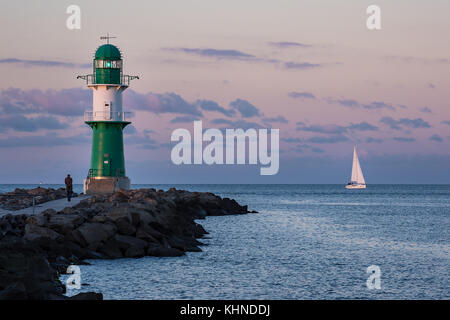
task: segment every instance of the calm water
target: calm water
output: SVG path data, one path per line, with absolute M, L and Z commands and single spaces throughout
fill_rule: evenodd
M 231 197 L 261 213 L 238 216 L 212 217 L 198 221 L 210 232 L 209 239 L 200 240 L 207 244 L 201 253 L 188 253 L 185 257 L 163 258 L 120 259 L 113 261 L 91 260 L 92 266 L 82 266 L 82 282 L 89 284 L 81 290 L 102 292 L 106 299 L 364 299 L 450 299 L 450 185 L 371 185 L 365 190 L 346 191 L 342 185 L 178 185 L 178 189 L 213 192 L 222 196 Z M 381 290 L 368 290 L 366 268 L 371 265 L 378 265 L 381 269 Z M 142 185 L 137 187 L 151 187 L 169 189 L 166 185 Z M 12 188 L 2 185 L 0 192 Z

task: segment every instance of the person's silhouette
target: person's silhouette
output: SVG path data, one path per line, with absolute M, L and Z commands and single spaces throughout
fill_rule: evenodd
M 72 179 L 69 173 L 65 179 L 66 191 L 67 199 L 70 203 L 72 195 L 73 192 Z

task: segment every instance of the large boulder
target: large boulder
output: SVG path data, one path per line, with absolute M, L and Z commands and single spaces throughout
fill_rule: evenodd
M 137 257 L 144 256 L 147 248 L 148 247 L 148 243 L 144 240 L 133 237 L 121 235 L 117 234 L 114 238 L 118 244 L 119 248 L 124 254 L 125 257 Z
M 199 252 L 203 251 L 196 245 L 201 245 L 201 243 L 195 239 L 189 237 L 185 237 L 173 236 L 168 239 L 168 243 L 171 248 L 175 248 L 182 251 Z
M 62 296 L 64 289 L 59 281 L 55 281 L 55 273 L 49 262 L 41 252 L 34 246 L 30 244 L 18 243 L 12 245 L 0 243 L 0 299 L 22 299 L 50 299 L 56 296 Z
M 128 202 L 130 193 L 130 191 L 124 190 L 120 190 L 116 192 L 109 198 L 110 203 L 111 202 Z
M 31 224 L 39 226 L 45 226 L 48 221 L 48 217 L 47 216 L 42 214 L 37 214 L 39 215 L 32 215 L 27 218 L 26 221 L 27 224 Z
M 94 217 L 96 221 L 110 221 L 114 222 L 118 230 L 118 232 L 124 235 L 131 235 L 135 234 L 136 230 L 132 223 L 133 219 L 131 213 L 131 208 L 128 204 L 127 206 L 122 206 L 109 208 L 96 217 Z
M 67 234 L 74 229 L 81 225 L 85 221 L 84 217 L 78 214 L 59 214 L 55 215 L 52 215 L 46 224 L 46 226 L 58 232 L 63 234 Z
M 122 258 L 123 254 L 119 247 L 120 247 L 120 245 L 114 238 L 107 240 L 103 245 L 102 244 L 98 250 L 99 252 L 108 258 L 113 259 Z
M 141 247 L 131 246 L 126 250 L 124 255 L 128 258 L 137 258 L 142 257 L 146 255 L 146 253 L 145 249 Z
M 113 221 L 115 221 L 119 219 L 125 219 L 129 221 L 131 224 L 131 221 L 130 206 L 120 206 L 116 207 L 109 208 L 106 212 L 102 212 L 102 215 L 106 216 L 112 220 Z
M 138 227 L 136 233 L 136 237 L 145 241 L 153 243 L 157 243 L 159 242 L 157 238 L 155 237 L 156 235 L 156 231 L 150 227 L 145 225 L 142 225 Z M 162 235 L 158 235 L 158 236 L 161 240 Z
M 150 246 L 147 250 L 147 255 L 151 256 L 160 257 L 176 257 L 184 255 L 184 252 L 178 249 L 169 247 L 162 246 L 158 246 L 154 245 L 155 246 Z
M 24 225 L 25 227 L 27 217 L 24 215 L 13 215 L 9 214 L 0 218 L 0 239 L 5 236 L 9 235 L 16 236 L 20 237 L 23 236 L 24 230 Z
M 140 208 L 133 207 L 130 211 L 130 214 L 133 226 L 137 226 L 142 223 L 143 224 L 147 225 L 155 220 L 154 216 L 147 210 Z
M 55 240 L 63 236 L 60 234 L 48 228 L 43 227 L 33 224 L 28 224 L 25 226 L 25 230 L 24 239 L 30 241 L 34 241 L 43 238 L 47 238 L 51 240 Z
M 123 235 L 129 235 L 127 236 L 134 235 L 136 232 L 136 228 L 131 224 L 130 220 L 124 217 L 122 217 L 115 220 L 115 224 L 117 228 L 119 233 Z
M 80 245 L 84 247 L 87 247 L 93 251 L 97 250 L 100 245 L 116 234 L 117 230 L 114 224 L 107 223 L 103 224 L 99 223 L 84 223 L 74 231 L 75 239 L 78 240 Z

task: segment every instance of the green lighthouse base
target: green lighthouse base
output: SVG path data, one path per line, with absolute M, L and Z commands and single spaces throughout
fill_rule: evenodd
M 116 192 L 120 189 L 125 190 L 130 190 L 130 179 L 127 177 L 89 177 L 84 180 L 83 186 L 83 190 L 84 194 L 107 194 Z

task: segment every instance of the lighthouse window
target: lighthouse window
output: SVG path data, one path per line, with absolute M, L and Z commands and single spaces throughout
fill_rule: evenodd
M 117 69 L 121 68 L 122 64 L 122 61 L 118 60 L 112 60 L 114 61 L 108 60 L 95 60 L 95 64 L 94 62 L 95 68 L 112 68 Z
M 112 61 L 112 68 L 121 68 L 121 65 L 122 61 L 118 60 L 114 61 Z

